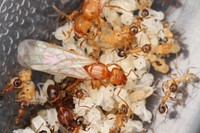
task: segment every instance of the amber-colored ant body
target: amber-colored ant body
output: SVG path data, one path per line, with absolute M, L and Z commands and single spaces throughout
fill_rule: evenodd
M 120 108 L 119 107 L 118 111 L 116 115 L 115 122 L 115 127 L 113 127 L 110 131 L 110 133 L 115 133 L 117 130 L 118 132 L 122 129 L 120 128 L 124 126 L 124 122 L 127 122 L 128 118 L 127 113 L 128 115 L 128 109 L 126 105 L 122 104 Z
M 137 77 L 138 75 L 134 72 L 135 71 L 131 69 L 127 75 L 125 75 L 125 73 L 121 67 L 117 64 L 108 64 L 106 65 L 100 62 L 96 62 L 96 63 L 91 64 L 84 67 L 84 68 L 91 77 L 93 80 L 97 80 L 105 87 L 107 87 L 108 84 L 105 83 L 104 80 L 107 80 L 107 82 L 115 86 L 119 85 L 123 85 L 122 86 L 117 94 L 118 97 L 128 106 L 128 105 L 119 95 L 124 85 L 126 85 L 127 79 L 127 78 L 132 71 Z M 77 82 L 70 86 L 66 88 L 66 92 L 67 91 L 71 89 L 75 86 L 81 81 L 79 80 L 77 80 Z M 111 72 L 108 68 L 113 65 L 117 67 L 112 68 Z
M 84 0 L 82 8 L 82 14 L 77 18 L 76 19 L 74 25 L 75 34 L 77 38 L 81 38 L 81 37 L 85 36 L 86 39 L 90 40 L 94 40 L 96 36 L 98 33 L 100 26 L 100 14 L 102 11 L 104 5 L 101 0 Z M 97 29 L 95 32 L 95 28 L 97 25 Z
M 99 81 L 103 84 L 101 85 L 108 86 L 102 81 L 106 79 L 107 79 L 109 83 L 113 84 L 114 85 L 125 85 L 127 81 L 127 77 L 124 73 L 124 72 L 120 66 L 116 64 L 110 64 L 106 65 L 102 63 L 98 62 L 96 63 L 94 63 L 90 65 L 84 67 L 85 69 L 92 78 L 96 80 L 101 80 Z M 107 68 L 110 66 L 113 65 L 117 66 L 117 68 L 113 68 L 111 71 Z
M 173 102 L 175 99 L 169 96 L 171 96 L 171 93 L 176 93 L 178 89 L 178 85 L 183 82 L 191 83 L 192 82 L 199 82 L 199 78 L 193 73 L 190 73 L 189 70 L 189 68 L 186 73 L 186 74 L 183 75 L 179 77 L 174 78 L 165 82 L 166 83 L 163 83 L 162 89 L 165 94 L 165 95 L 162 99 L 162 101 L 159 107 L 159 112 L 162 114 L 166 112 L 168 108 L 166 104 L 165 104 L 168 98 L 170 98 Z M 167 88 L 167 91 L 164 91 L 164 87 Z
M 28 69 L 23 69 L 18 73 L 18 77 L 15 77 L 10 80 L 7 87 L 1 92 L 3 94 L 11 91 L 16 88 L 23 88 L 21 87 L 25 86 L 30 83 L 32 74 L 32 71 Z
M 177 92 L 178 86 L 175 81 L 174 81 L 166 91 L 165 91 L 163 87 L 162 89 L 164 93 L 166 95 L 162 97 L 162 100 L 160 105 L 159 106 L 158 111 L 162 114 L 166 112 L 167 112 L 168 108 L 167 104 L 166 103 L 166 102 L 169 98 L 174 101 L 174 98 L 170 96 L 172 95 L 170 94 Z
M 17 117 L 15 119 L 15 123 L 17 126 L 20 122 L 20 120 L 25 113 L 26 112 L 25 107 L 29 105 L 35 97 L 35 87 L 33 82 L 31 81 L 32 71 L 28 69 L 22 69 L 18 74 L 18 76 L 11 79 L 7 86 L 1 93 L 1 97 L 3 97 L 3 94 L 7 93 L 15 89 L 20 89 L 19 94 L 18 92 L 16 99 L 14 100 L 20 103 L 20 108 L 19 108 Z
M 136 42 L 136 38 L 135 36 L 141 29 L 139 20 L 138 20 L 130 25 L 126 25 L 121 28 L 117 29 L 112 29 L 108 26 L 101 27 L 101 31 L 98 36 L 99 43 L 97 45 L 102 48 L 118 48 L 116 49 L 123 48 L 131 48 L 131 45 L 135 43 Z M 103 45 L 100 44 L 102 43 Z

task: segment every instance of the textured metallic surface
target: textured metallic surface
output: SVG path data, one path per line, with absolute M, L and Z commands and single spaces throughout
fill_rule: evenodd
M 16 71 L 18 66 L 19 66 L 16 59 L 17 46 L 22 40 L 27 39 L 37 39 L 47 41 L 51 41 L 51 33 L 55 30 L 57 25 L 56 22 L 58 17 L 58 13 L 53 10 L 52 5 L 54 4 L 61 9 L 68 9 L 69 11 L 75 8 L 77 8 L 81 0 L 72 0 L 74 1 L 66 0 L 61 1 L 57 0 L 0 0 L 0 91 L 5 87 L 6 83 L 10 78 L 16 75 Z M 10 130 L 6 131 L 10 133 L 13 126 L 11 117 L 17 113 L 14 101 L 10 101 L 8 96 L 2 99 L 4 101 L 0 101 L 0 132 L 3 132 L 6 127 Z M 33 75 L 38 75 L 39 78 L 34 78 L 40 80 L 41 80 L 42 76 L 37 73 Z M 9 95 L 12 97 L 15 95 L 11 94 Z

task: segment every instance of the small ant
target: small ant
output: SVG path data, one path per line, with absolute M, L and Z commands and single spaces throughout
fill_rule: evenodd
M 193 73 L 190 73 L 189 70 L 189 68 L 186 73 L 184 75 L 177 77 L 176 77 L 171 80 L 166 81 L 163 85 L 167 88 L 172 84 L 170 83 L 176 82 L 177 85 L 183 82 L 191 83 L 194 82 L 199 82 L 199 77 L 196 77 L 198 76 Z
M 183 75 L 179 77 L 174 78 L 165 82 L 164 84 L 163 82 L 162 89 L 165 94 L 165 95 L 162 99 L 162 101 L 159 107 L 159 111 L 161 114 L 165 113 L 168 109 L 167 105 L 165 104 L 168 98 L 169 98 L 174 101 L 175 99 L 171 97 L 170 98 L 171 93 L 173 93 L 177 92 L 178 88 L 178 85 L 181 83 L 185 82 L 189 83 L 194 82 L 198 82 L 199 80 L 199 79 L 194 73 L 190 73 L 189 70 L 189 68 L 186 73 L 186 74 Z M 167 90 L 168 91 L 164 91 L 164 86 Z
M 130 25 L 126 25 L 120 29 L 113 30 L 115 29 L 109 29 L 109 27 L 102 27 L 101 32 L 98 36 L 98 39 L 100 43 L 98 44 L 97 45 L 102 48 L 121 48 L 125 47 L 126 48 L 130 48 L 132 44 L 136 41 L 136 37 L 135 36 L 141 29 L 139 20 L 136 20 L 139 22 L 134 22 Z M 108 45 L 101 45 L 101 43 L 106 44 Z
M 127 80 L 127 78 L 130 74 L 132 71 L 138 78 L 138 75 L 131 69 L 127 75 L 126 76 L 122 68 L 117 64 L 108 64 L 106 65 L 100 62 L 97 62 L 92 64 L 84 66 L 84 68 L 89 75 L 91 76 L 92 80 L 96 80 L 100 81 L 101 84 L 105 87 L 107 87 L 108 83 L 107 85 L 104 81 L 105 80 L 109 83 L 115 86 L 120 85 L 124 86 L 126 84 Z M 74 87 L 74 86 L 80 82 L 80 80 L 77 80 L 77 82 L 70 86 L 65 89 L 67 91 Z M 119 95 L 122 89 L 122 86 L 117 94 L 118 97 L 128 106 L 128 105 Z M 108 68 L 113 65 L 117 67 L 112 68 L 111 72 Z
M 137 47 L 130 49 L 132 50 L 126 49 L 118 49 L 117 51 L 117 55 L 122 58 L 126 58 L 128 54 L 134 54 L 141 53 L 141 52 L 145 54 L 147 54 L 151 52 L 151 45 L 150 44 L 146 44 L 141 47 Z
M 162 101 L 160 105 L 159 106 L 158 111 L 162 114 L 168 111 L 168 107 L 166 103 L 166 102 L 168 99 L 169 97 L 173 102 L 174 100 L 174 98 L 170 96 L 172 95 L 170 94 L 177 92 L 178 86 L 175 81 L 168 87 L 170 88 L 167 88 L 166 92 L 163 87 L 162 90 L 164 92 L 165 96 L 162 97 Z
M 117 131 L 120 131 L 122 129 L 120 128 L 124 126 L 124 122 L 127 122 L 128 116 L 127 117 L 128 111 L 128 109 L 126 105 L 124 104 L 122 104 L 120 108 L 119 107 L 118 111 L 116 115 L 115 122 L 116 126 L 113 128 L 112 128 L 110 132 L 113 133 Z
M 1 97 L 3 97 L 3 94 L 7 93 L 13 90 L 14 89 L 19 88 L 20 90 L 20 92 L 18 93 L 15 101 L 20 103 L 20 108 L 19 108 L 17 117 L 15 119 L 15 123 L 17 126 L 20 122 L 20 120 L 25 113 L 25 107 L 29 105 L 29 103 L 31 103 L 35 97 L 35 86 L 33 82 L 31 81 L 32 71 L 29 69 L 22 69 L 18 74 L 18 76 L 11 79 L 7 86 L 1 93 Z

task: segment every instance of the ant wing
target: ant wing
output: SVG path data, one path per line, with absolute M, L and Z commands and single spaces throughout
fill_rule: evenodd
M 28 39 L 21 42 L 18 46 L 18 61 L 23 67 L 27 67 L 32 69 L 35 70 L 45 72 L 54 75 L 61 75 L 82 79 L 89 79 L 91 78 L 88 74 L 84 68 L 84 66 L 89 65 L 95 62 L 95 61 L 87 57 L 73 53 L 73 52 L 68 51 L 61 47 L 56 45 L 41 41 Z

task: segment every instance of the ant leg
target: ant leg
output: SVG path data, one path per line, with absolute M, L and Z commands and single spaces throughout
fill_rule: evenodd
M 82 107 L 86 108 L 91 109 L 90 107 L 84 105 L 80 105 L 80 99 L 81 101 L 80 97 L 78 101 L 78 106 L 81 107 Z
M 165 81 L 162 85 L 162 90 L 164 94 L 165 92 L 164 88 L 165 84 Z
M 66 39 L 69 39 L 73 30 L 73 26 L 70 30 L 69 32 L 68 30 L 68 38 Z
M 52 6 L 54 10 L 58 12 L 58 13 L 62 15 L 66 18 L 71 21 L 77 16 L 79 12 L 78 11 L 74 11 L 69 15 L 68 15 L 64 12 L 59 9 L 54 5 Z
M 64 90 L 67 91 L 68 91 L 75 87 L 81 80 L 80 79 L 76 79 L 74 83 L 73 83 Z
M 123 88 L 124 87 L 121 87 L 117 94 L 117 96 L 121 99 L 119 100 L 123 101 L 127 108 L 129 108 L 129 107 L 126 101 L 119 96 L 120 93 Z
M 178 64 L 178 59 L 177 61 L 178 56 L 176 52 L 176 56 L 175 63 L 173 60 L 173 63 L 177 72 L 179 76 L 183 75 L 183 72 L 179 69 Z
M 133 70 L 135 69 L 131 69 L 126 76 L 127 78 L 129 76 L 132 71 L 137 77 L 139 77 L 138 74 Z
M 107 88 L 108 84 L 107 85 L 104 81 L 100 81 L 101 84 L 106 88 Z
M 107 5 L 104 7 L 113 8 L 117 8 L 127 12 L 129 12 L 129 11 L 119 6 L 111 5 Z
M 173 97 L 169 96 L 171 97 L 169 97 L 171 101 L 176 102 L 177 102 L 177 99 Z
M 108 67 L 109 67 L 113 65 L 120 69 L 122 69 L 121 66 L 115 63 L 111 63 L 106 65 Z
M 25 113 L 25 109 L 21 107 L 20 107 L 18 111 L 18 114 L 16 118 L 15 119 L 16 126 L 17 125 L 21 124 L 20 123 L 20 121 L 22 117 Z
M 84 41 L 85 42 L 87 39 L 86 37 L 82 42 L 81 40 L 80 47 L 81 49 Z
M 42 127 L 44 124 L 43 122 L 36 131 L 36 133 L 39 133 L 39 131 Z
M 15 89 L 13 85 L 9 85 L 0 93 L 2 94 L 12 91 L 14 89 Z

